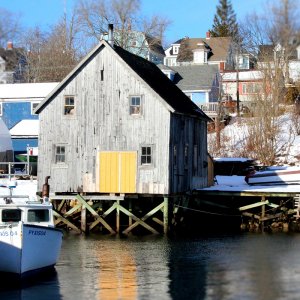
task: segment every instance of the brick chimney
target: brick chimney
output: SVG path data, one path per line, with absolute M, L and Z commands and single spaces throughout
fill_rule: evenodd
M 210 31 L 207 31 L 206 34 L 206 39 L 210 39 L 211 35 Z
M 221 61 L 219 64 L 219 68 L 221 72 L 224 72 L 225 68 L 225 62 Z
M 13 48 L 13 42 L 9 41 L 7 43 L 7 50 L 12 50 Z

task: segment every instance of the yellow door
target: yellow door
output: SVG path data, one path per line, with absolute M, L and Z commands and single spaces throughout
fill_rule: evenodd
M 136 193 L 136 178 L 137 160 L 137 156 L 136 152 L 99 152 L 100 170 L 100 192 L 111 193 Z

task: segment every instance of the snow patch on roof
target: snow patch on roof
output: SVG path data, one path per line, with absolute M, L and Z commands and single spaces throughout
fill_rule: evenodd
M 39 133 L 39 120 L 22 120 L 13 127 L 10 131 L 11 136 L 15 137 L 16 136 L 35 136 L 37 137 Z
M 34 98 L 34 99 L 38 98 L 42 99 L 46 97 L 58 84 L 57 82 L 52 82 L 50 83 L 32 83 L 10 84 L 1 84 L 0 87 L 0 99 L 18 99 L 16 100 Z

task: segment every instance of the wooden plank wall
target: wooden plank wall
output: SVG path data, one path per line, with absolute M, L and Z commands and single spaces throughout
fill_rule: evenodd
M 169 157 L 170 113 L 158 96 L 147 87 L 124 63 L 105 48 L 101 52 L 84 68 L 76 76 L 65 88 L 40 114 L 39 168 L 38 173 L 40 191 L 44 176 L 51 175 L 51 190 L 57 192 L 67 192 L 78 191 L 91 192 L 98 191 L 98 185 L 96 181 L 97 155 L 98 151 L 140 151 L 141 145 L 151 145 L 154 149 L 154 167 L 142 167 L 138 165 L 137 182 L 138 192 L 147 193 L 154 185 L 159 186 L 159 193 L 169 193 Z M 129 95 L 143 95 L 143 113 L 141 117 L 134 117 L 129 115 Z M 76 112 L 74 116 L 63 116 L 64 95 L 75 95 Z M 67 163 L 62 165 L 53 164 L 55 147 L 58 144 L 66 145 L 67 153 Z M 88 175 L 93 180 L 93 184 L 89 183 L 89 190 L 83 190 L 83 179 Z M 104 70 L 104 80 L 101 81 L 100 71 Z

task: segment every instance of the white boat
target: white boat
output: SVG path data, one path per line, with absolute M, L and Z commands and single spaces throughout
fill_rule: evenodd
M 288 167 L 284 169 L 283 169 L 263 171 L 256 172 L 249 175 L 245 177 L 245 181 L 250 185 L 281 185 L 300 184 L 300 168 L 294 167 Z
M 63 234 L 61 230 L 54 228 L 52 205 L 46 196 L 40 201 L 33 201 L 27 196 L 13 194 L 13 187 L 11 182 L 7 189 L 10 192 L 6 195 L 0 195 L 0 272 L 14 274 L 22 277 L 54 266 L 58 260 L 61 247 Z

